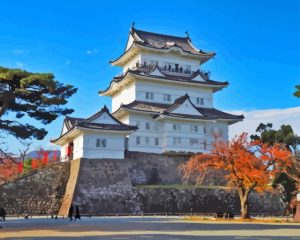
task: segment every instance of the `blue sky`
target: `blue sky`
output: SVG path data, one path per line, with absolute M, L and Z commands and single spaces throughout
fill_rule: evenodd
M 185 31 L 189 32 L 194 44 L 201 49 L 218 53 L 215 58 L 202 67 L 211 71 L 213 80 L 230 81 L 229 87 L 215 95 L 215 107 L 230 111 L 235 110 L 250 111 L 266 109 L 299 107 L 300 100 L 292 96 L 295 85 L 300 83 L 300 1 L 235 1 L 231 0 L 223 1 L 204 0 L 196 1 L 109 1 L 10 1 L 0 1 L 0 65 L 8 67 L 21 68 L 36 72 L 53 72 L 57 80 L 75 85 L 80 90 L 70 100 L 68 106 L 75 109 L 74 116 L 85 117 L 100 109 L 105 104 L 110 105 L 110 98 L 97 96 L 98 90 L 106 88 L 113 76 L 122 70 L 117 67 L 111 67 L 108 62 L 118 57 L 124 49 L 131 23 L 136 21 L 136 28 L 150 31 L 183 36 Z M 55 138 L 60 132 L 62 117 L 47 127 L 49 133 L 45 140 L 33 144 L 47 146 L 50 138 Z M 15 140 L 9 138 L 10 149 L 16 153 L 19 146 Z

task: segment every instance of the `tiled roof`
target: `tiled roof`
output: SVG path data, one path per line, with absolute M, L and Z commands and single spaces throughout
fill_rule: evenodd
M 137 128 L 136 126 L 132 126 L 124 124 L 119 125 L 113 124 L 106 124 L 94 123 L 88 122 L 82 121 L 84 122 L 79 122 L 75 125 L 77 126 L 85 128 L 94 129 L 102 130 L 106 130 L 123 131 L 136 130 Z
M 210 85 L 218 87 L 224 87 L 228 85 L 228 81 L 224 82 L 216 81 L 204 78 L 204 81 L 200 81 L 194 80 L 192 79 L 199 74 L 201 75 L 202 74 L 199 70 L 190 75 L 185 75 L 187 76 L 181 75 L 173 75 L 160 71 L 161 72 L 163 76 L 150 75 L 152 71 L 153 73 L 153 68 L 152 70 L 140 68 L 138 68 L 134 70 L 128 69 L 122 76 L 114 77 L 110 84 L 108 88 L 104 90 L 100 90 L 99 93 L 103 93 L 109 90 L 113 82 L 118 83 L 122 81 L 129 73 L 137 75 L 143 77 L 147 77 L 154 78 L 163 79 L 167 81 L 173 81 L 190 83 L 202 85 Z
M 196 49 L 191 43 L 191 39 L 187 36 L 185 37 L 181 37 L 162 34 L 144 31 L 136 29 L 134 28 L 135 27 L 131 28 L 131 33 L 135 41 L 145 46 L 160 49 L 168 49 L 172 47 L 178 47 L 182 49 L 183 51 L 194 54 L 212 55 L 216 55 L 213 52 L 207 53 L 201 50 Z
M 67 128 L 67 131 L 58 138 L 53 140 L 51 140 L 51 142 L 55 142 L 60 139 L 67 134 L 76 127 L 79 127 L 89 129 L 101 130 L 124 131 L 128 131 L 137 130 L 137 127 L 135 126 L 128 125 L 121 122 L 113 116 L 110 113 L 107 107 L 105 105 L 102 109 L 88 118 L 85 119 L 83 118 L 66 117 L 64 121 L 65 124 Z M 103 113 L 107 113 L 116 123 L 117 124 L 114 124 L 94 123 L 93 121 L 103 114 Z
M 130 34 L 133 38 L 133 42 L 130 47 L 126 48 L 125 52 L 120 56 L 116 59 L 109 62 L 112 63 L 116 62 L 119 60 L 135 46 L 140 46 L 148 48 L 156 49 L 161 50 L 168 50 L 172 48 L 176 47 L 180 49 L 185 53 L 194 55 L 199 56 L 207 60 L 214 56 L 215 56 L 215 52 L 206 52 L 198 49 L 193 45 L 189 36 L 183 37 L 174 36 L 156 33 L 139 30 L 132 27 L 130 30 Z
M 153 113 L 154 118 L 161 114 L 171 116 L 183 118 L 187 118 L 204 119 L 209 120 L 220 119 L 237 120 L 241 120 L 245 117 L 242 115 L 235 115 L 231 114 L 212 108 L 195 107 L 199 112 L 201 115 L 195 115 L 183 114 L 173 113 L 170 111 L 174 105 L 175 104 L 180 104 L 184 102 L 187 96 L 185 95 L 175 100 L 174 104 L 166 104 L 147 102 L 139 101 L 135 101 L 131 103 L 126 105 L 122 105 L 115 113 L 119 111 L 122 108 L 145 112 L 149 112 Z

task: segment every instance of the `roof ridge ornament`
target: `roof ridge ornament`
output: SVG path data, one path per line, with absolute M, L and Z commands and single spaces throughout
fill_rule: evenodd
M 131 29 L 134 29 L 135 27 L 135 22 L 133 21 L 131 25 Z
M 186 32 L 185 30 L 186 37 L 191 43 L 191 39 L 189 34 L 187 30 Z
M 105 103 L 104 106 L 102 109 L 102 110 L 107 111 L 108 111 L 108 109 Z

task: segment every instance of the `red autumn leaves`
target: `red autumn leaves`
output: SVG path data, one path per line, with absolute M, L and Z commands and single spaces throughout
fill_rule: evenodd
M 243 219 L 248 217 L 247 203 L 249 194 L 254 190 L 258 192 L 262 192 L 271 189 L 270 185 L 277 173 L 284 172 L 291 174 L 296 173 L 297 171 L 295 163 L 295 158 L 291 152 L 283 144 L 275 144 L 271 146 L 257 141 L 255 142 L 249 142 L 247 133 L 243 133 L 239 136 L 238 136 L 229 142 L 225 142 L 216 138 L 216 140 L 210 153 L 201 154 L 193 156 L 188 162 L 180 167 L 185 180 L 192 180 L 197 183 L 201 183 L 204 176 L 208 173 L 210 169 L 219 169 L 225 170 L 225 177 L 228 182 L 228 186 L 236 190 L 239 195 L 241 203 L 241 211 Z

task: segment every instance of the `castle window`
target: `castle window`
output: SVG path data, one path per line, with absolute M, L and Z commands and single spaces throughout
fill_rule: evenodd
M 155 140 L 155 145 L 158 146 L 159 144 L 159 138 L 156 137 Z
M 212 127 L 211 130 L 211 135 L 215 136 L 219 136 L 220 133 L 220 129 L 217 127 Z
M 204 98 L 201 98 L 197 97 L 196 100 L 196 104 L 199 105 L 204 105 Z
M 192 73 L 191 72 L 191 65 L 186 65 L 185 68 L 186 66 L 186 71 L 184 71 L 188 74 Z
M 173 124 L 173 128 L 172 126 L 173 130 L 174 131 L 180 131 L 181 129 L 181 125 L 179 124 Z
M 181 138 L 179 137 L 173 137 L 173 145 L 181 145 Z
M 163 94 L 163 100 L 169 102 L 171 101 L 171 95 L 169 94 Z
M 154 98 L 154 94 L 151 92 L 146 92 L 145 98 L 148 100 L 153 100 Z
M 196 138 L 190 138 L 190 145 L 193 146 L 198 144 L 198 139 Z
M 199 128 L 198 125 L 191 125 L 190 128 L 191 131 L 194 132 L 199 132 Z
M 106 148 L 107 144 L 107 140 L 105 139 L 98 139 L 100 138 L 96 139 L 96 147 L 99 148 Z
M 137 136 L 136 139 L 136 145 L 140 145 L 140 136 Z

